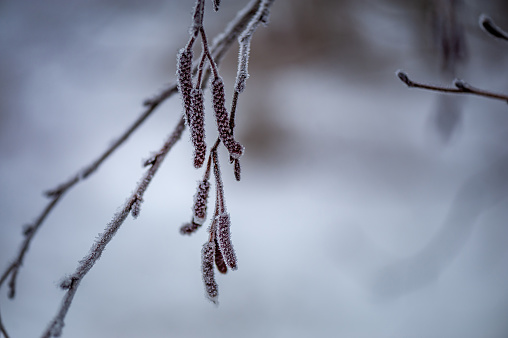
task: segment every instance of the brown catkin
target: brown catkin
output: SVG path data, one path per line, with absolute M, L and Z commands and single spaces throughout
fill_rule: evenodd
M 240 158 L 245 148 L 239 143 L 234 140 L 230 127 L 228 112 L 225 105 L 225 93 L 223 80 L 220 76 L 216 76 L 212 82 L 211 85 L 213 100 L 213 104 L 219 136 L 225 147 L 229 150 L 230 156 L 236 159 Z
M 206 219 L 207 201 L 209 193 L 210 185 L 208 180 L 204 180 L 199 182 L 198 188 L 194 197 L 193 216 L 193 222 L 199 224 L 203 224 Z
M 181 94 L 186 118 L 188 124 L 190 121 L 190 117 L 192 109 L 191 94 L 192 86 L 192 64 L 193 54 L 192 49 L 182 48 L 179 52 L 177 58 L 177 73 L 178 89 Z
M 204 128 L 204 98 L 203 91 L 200 89 L 193 88 L 190 93 L 191 101 L 191 109 L 189 119 L 189 125 L 191 132 L 191 139 L 194 146 L 194 164 L 195 168 L 200 168 L 203 164 L 206 157 L 205 126 Z
M 204 283 L 206 295 L 211 301 L 217 304 L 218 300 L 218 286 L 215 280 L 214 275 L 214 265 L 215 243 L 213 242 L 207 242 L 203 245 L 202 252 L 202 275 Z
M 229 267 L 233 270 L 237 270 L 237 261 L 236 256 L 230 237 L 230 218 L 228 213 L 223 213 L 218 216 L 217 239 L 218 244 L 224 260 Z

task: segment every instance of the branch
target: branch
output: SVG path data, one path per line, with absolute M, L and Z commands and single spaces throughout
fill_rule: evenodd
M 495 93 L 487 91 L 474 87 L 470 85 L 464 81 L 458 79 L 454 80 L 454 84 L 455 88 L 451 87 L 445 87 L 433 85 L 424 84 L 416 82 L 411 80 L 405 72 L 398 70 L 396 74 L 402 82 L 403 82 L 409 87 L 413 88 L 417 88 L 440 92 L 444 93 L 465 94 L 471 94 L 486 97 L 493 99 L 497 99 L 502 100 L 508 102 L 508 95 Z
M 9 276 L 11 276 L 9 284 L 9 297 L 13 298 L 15 294 L 16 277 L 21 266 L 25 255 L 35 234 L 49 214 L 63 195 L 75 185 L 85 179 L 97 170 L 104 161 L 138 129 L 141 125 L 153 112 L 159 105 L 178 91 L 177 83 L 172 83 L 160 93 L 150 99 L 145 100 L 143 104 L 146 108 L 143 112 L 125 132 L 93 162 L 66 181 L 62 183 L 55 188 L 44 193 L 51 199 L 33 224 L 26 227 L 24 232 L 25 238 L 15 259 L 7 268 L 0 278 L 0 289 Z M 214 39 L 210 51 L 214 58 L 216 63 L 219 64 L 224 55 L 255 15 L 257 12 L 262 2 L 261 0 L 253 0 L 237 14 L 236 18 L 231 21 L 223 32 Z M 69 287 L 69 291 L 64 299 L 60 315 L 62 322 L 53 322 L 50 328 L 55 329 L 59 324 L 63 325 L 63 319 L 69 307 L 78 284 L 74 282 Z M 135 201 L 128 207 L 133 208 L 133 217 L 138 215 L 141 195 L 137 195 Z M 144 165 L 153 167 L 155 162 L 159 160 L 157 155 Z M 0 320 L 0 332 L 7 337 L 7 331 Z M 198 65 L 193 66 L 193 73 L 197 73 Z M 209 75 L 210 70 L 208 68 L 207 73 L 204 78 L 206 79 Z M 124 215 L 120 212 L 115 218 Z M 149 182 L 146 183 L 145 189 Z
M 104 250 L 125 220 L 131 211 L 134 211 L 136 206 L 142 198 L 146 190 L 167 154 L 180 138 L 185 128 L 184 118 L 182 116 L 176 127 L 155 157 L 153 162 L 133 193 L 125 204 L 121 211 L 116 214 L 113 219 L 107 226 L 105 230 L 99 237 L 93 245 L 88 255 L 81 260 L 75 272 L 63 280 L 60 287 L 68 290 L 56 315 L 47 329 L 44 333 L 42 337 L 56 337 L 60 336 L 64 325 L 64 319 L 72 302 L 74 296 L 80 283 L 84 277 L 101 256 Z
M 502 39 L 508 41 L 508 33 L 503 30 L 494 23 L 492 19 L 485 14 L 481 14 L 479 21 L 479 25 L 488 33 L 497 38 Z

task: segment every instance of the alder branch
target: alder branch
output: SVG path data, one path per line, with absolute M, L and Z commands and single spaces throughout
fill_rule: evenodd
M 145 100 L 143 104 L 146 108 L 143 112 L 123 134 L 95 160 L 68 180 L 62 183 L 55 188 L 46 192 L 45 195 L 51 199 L 33 224 L 26 227 L 24 233 L 25 237 L 16 258 L 8 266 L 0 278 L 0 289 L 5 281 L 11 276 L 9 283 L 9 298 L 13 298 L 15 294 L 15 289 L 17 274 L 22 265 L 25 255 L 34 236 L 48 215 L 53 209 L 64 194 L 79 182 L 87 178 L 99 168 L 105 160 L 109 158 L 142 124 L 155 110 L 159 105 L 178 91 L 177 83 L 172 83 L 157 95 L 149 99 Z M 227 26 L 225 30 L 214 39 L 210 51 L 218 65 L 227 51 L 256 14 L 262 2 L 261 0 L 252 0 L 249 4 L 245 6 Z M 0 319 L 0 331 L 6 337 L 8 337 L 6 330 Z M 153 158 L 144 165 L 153 165 L 157 158 Z M 197 71 L 198 65 L 194 65 L 193 70 L 194 75 Z M 73 294 L 69 294 L 67 298 L 70 304 Z M 209 67 L 204 78 L 208 77 L 210 72 Z M 135 206 L 139 207 L 140 200 L 138 198 Z M 202 82 L 205 86 L 206 80 Z
M 474 87 L 462 80 L 456 79 L 454 82 L 455 89 L 454 87 L 447 87 L 425 84 L 413 81 L 408 76 L 405 72 L 400 70 L 395 73 L 401 81 L 405 83 L 408 87 L 412 88 L 416 88 L 423 89 L 445 93 L 462 94 L 469 94 L 486 97 L 493 99 L 496 99 L 508 102 L 508 95 L 495 93 Z
M 185 128 L 185 122 L 182 116 L 176 127 L 155 157 L 153 162 L 128 200 L 123 207 L 121 211 L 116 214 L 113 219 L 107 226 L 105 230 L 99 237 L 93 245 L 88 255 L 81 260 L 75 272 L 63 280 L 59 287 L 68 290 L 64 297 L 59 310 L 42 337 L 56 337 L 60 336 L 64 325 L 64 319 L 72 302 L 74 296 L 80 283 L 84 277 L 101 256 L 106 247 L 130 213 L 143 197 L 144 193 L 167 154 L 180 138 Z

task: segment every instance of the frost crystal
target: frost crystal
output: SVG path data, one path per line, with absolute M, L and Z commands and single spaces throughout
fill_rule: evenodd
M 233 270 L 237 270 L 237 261 L 236 256 L 230 237 L 230 218 L 228 213 L 223 213 L 218 216 L 217 240 L 221 252 L 227 265 Z
M 206 219 L 207 203 L 208 195 L 210 187 L 208 180 L 204 180 L 199 183 L 198 188 L 194 197 L 193 216 L 193 222 L 202 225 Z
M 195 168 L 199 168 L 203 165 L 206 155 L 205 131 L 204 122 L 204 97 L 202 89 L 191 89 L 191 109 L 189 121 L 189 124 L 191 132 L 191 139 L 194 146 L 194 164 Z
M 218 286 L 215 280 L 214 275 L 214 264 L 215 242 L 208 242 L 203 245 L 202 252 L 202 272 L 206 295 L 210 300 L 216 304 L 218 304 Z

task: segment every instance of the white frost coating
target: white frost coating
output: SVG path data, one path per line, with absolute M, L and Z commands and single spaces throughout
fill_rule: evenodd
M 269 10 L 274 0 L 263 0 L 256 14 L 249 23 L 238 39 L 239 45 L 240 45 L 239 54 L 238 69 L 236 78 L 235 89 L 236 92 L 241 93 L 245 88 L 245 81 L 249 78 L 248 69 L 248 61 L 250 53 L 250 45 L 253 34 L 261 22 L 262 24 L 268 24 Z

